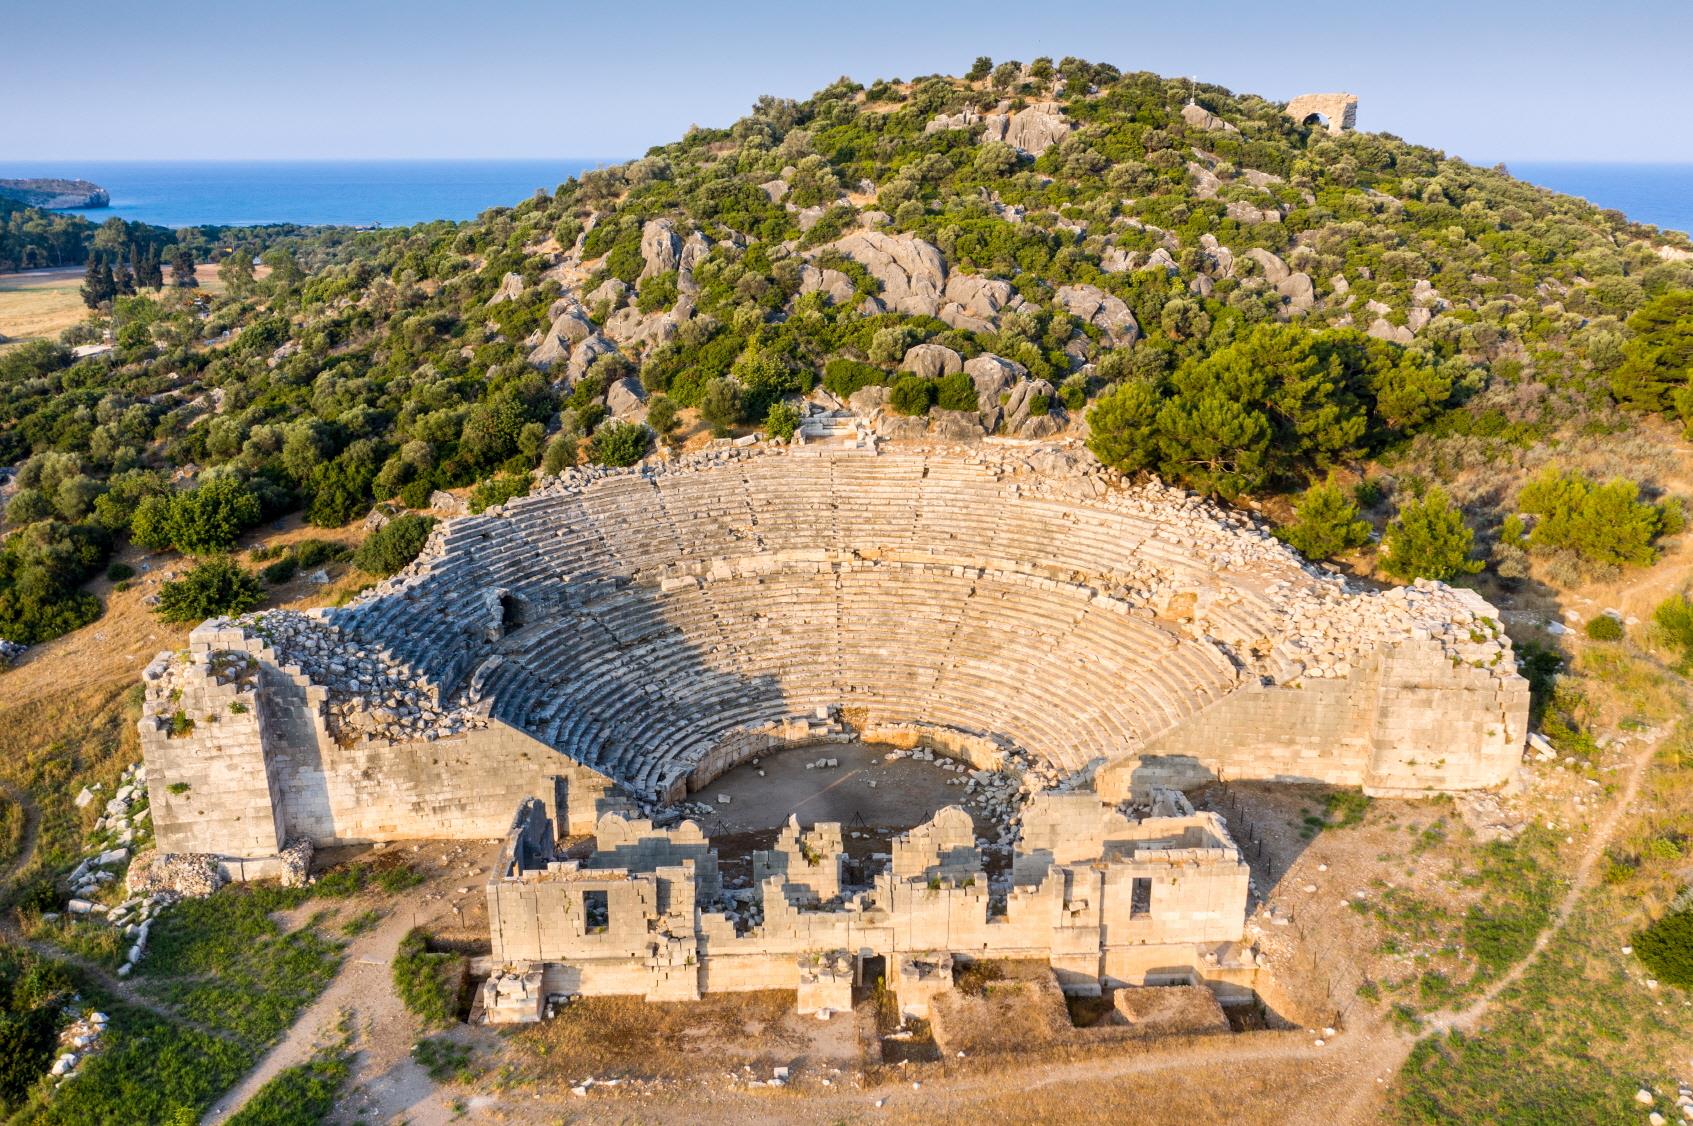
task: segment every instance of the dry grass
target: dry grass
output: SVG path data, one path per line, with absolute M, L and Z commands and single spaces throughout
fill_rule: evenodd
M 512 1062 L 543 1089 L 560 1084 L 567 1087 L 586 1075 L 678 1079 L 717 1073 L 744 1065 L 773 1066 L 786 1064 L 807 1047 L 809 1040 L 798 1032 L 792 991 L 770 991 L 708 995 L 696 1002 L 649 1003 L 632 996 L 585 997 L 565 1006 L 554 1020 L 523 1029 L 510 1038 L 517 1051 Z
M 45 338 L 56 338 L 60 332 L 82 321 L 88 312 L 80 296 L 83 268 L 75 267 L 0 275 L 0 336 L 14 342 Z

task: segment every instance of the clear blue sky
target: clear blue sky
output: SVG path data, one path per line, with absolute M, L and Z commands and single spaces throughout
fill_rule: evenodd
M 1308 91 L 1348 90 L 1360 96 L 1359 127 L 1393 132 L 1471 159 L 1693 161 L 1693 5 L 1684 0 L 1447 0 L 1296 3 L 1253 0 L 884 2 L 599 0 L 589 3 L 536 0 L 88 0 L 82 3 L 0 0 L 0 159 L 108 159 L 632 156 L 679 135 L 690 123 L 727 124 L 763 92 L 799 98 L 846 73 L 858 80 L 964 70 L 977 54 L 1021 59 L 1072 54 L 1130 69 L 1188 76 L 1276 99 Z

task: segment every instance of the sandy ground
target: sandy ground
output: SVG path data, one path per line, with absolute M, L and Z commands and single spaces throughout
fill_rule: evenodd
M 413 868 L 434 873 L 427 882 L 396 897 L 367 893 L 339 905 L 337 920 L 350 918 L 369 908 L 387 912 L 375 928 L 349 941 L 339 974 L 285 1035 L 201 1120 L 207 1124 L 225 1121 L 282 1070 L 307 1062 L 319 1046 L 336 1041 L 344 1018 L 353 1032 L 352 1072 L 342 1093 L 341 1110 L 348 1115 L 361 1114 L 382 1122 L 403 1119 L 418 1126 L 449 1121 L 455 1116 L 448 1097 L 410 1057 L 412 1045 L 427 1032 L 400 1001 L 392 988 L 390 963 L 404 934 L 418 925 L 434 932 L 463 928 L 486 930 L 484 884 L 500 843 L 464 841 L 393 845 Z M 309 903 L 299 911 L 306 914 L 321 909 L 322 903 Z M 465 917 L 472 910 L 482 916 L 479 921 Z M 325 861 L 341 859 L 330 853 Z
M 84 274 L 83 266 L 0 275 L 0 336 L 14 342 L 43 338 L 56 338 L 60 332 L 80 322 L 88 314 L 79 292 Z
M 0 336 L 13 343 L 36 339 L 54 339 L 63 331 L 81 322 L 89 313 L 81 298 L 80 289 L 85 273 L 84 267 L 76 266 L 0 274 Z M 201 264 L 196 269 L 196 278 L 202 291 L 215 295 L 224 292 L 217 264 Z M 255 276 L 262 277 L 268 273 L 268 267 L 259 267 Z

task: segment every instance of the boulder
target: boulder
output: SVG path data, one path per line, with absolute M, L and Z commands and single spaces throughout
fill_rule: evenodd
M 1195 196 L 1202 199 L 1214 199 L 1222 188 L 1222 181 L 1207 168 L 1195 162 L 1189 161 L 1186 166 L 1193 183 L 1193 191 Z
M 1018 424 L 1013 432 L 1015 437 L 1032 440 L 1048 438 L 1058 433 L 1063 428 L 1063 414 L 1056 410 L 1046 415 L 1028 417 Z
M 908 349 L 901 363 L 901 369 L 924 377 L 933 378 L 961 371 L 963 367 L 962 357 L 952 349 L 939 344 L 923 343 Z
M 1136 257 L 1134 253 L 1117 246 L 1110 246 L 1102 253 L 1100 265 L 1101 270 L 1107 273 L 1124 273 L 1133 269 Z
M 930 134 L 949 130 L 973 128 L 981 124 L 986 119 L 973 107 L 967 107 L 958 113 L 950 115 L 944 114 L 937 115 L 926 123 L 923 133 Z
M 1291 271 L 1284 261 L 1272 252 L 1259 248 L 1252 248 L 1243 252 L 1245 256 L 1258 264 L 1267 280 L 1273 285 L 1277 285 L 1286 280 Z
M 855 292 L 855 287 L 851 278 L 837 270 L 807 264 L 801 267 L 799 293 L 823 292 L 831 305 L 841 305 L 851 300 Z
M 1301 271 L 1291 273 L 1276 286 L 1277 291 L 1288 300 L 1289 308 L 1292 312 L 1302 314 L 1311 310 L 1315 305 L 1315 292 L 1313 283 L 1309 275 Z
M 771 202 L 780 203 L 788 193 L 790 187 L 786 181 L 779 179 L 774 179 L 761 184 L 760 188 Z
M 678 269 L 682 244 L 670 219 L 662 218 L 647 221 L 642 228 L 641 251 L 644 262 L 643 270 L 639 276 L 640 280 Z
M 549 331 L 540 344 L 529 353 L 527 360 L 529 364 L 543 371 L 550 371 L 553 367 L 567 362 L 570 355 L 570 347 L 556 330 Z
M 429 505 L 430 510 L 444 513 L 448 515 L 459 515 L 468 512 L 468 506 L 464 500 L 444 490 L 435 490 L 430 494 Z
M 646 393 L 638 378 L 627 376 L 610 384 L 606 394 L 606 405 L 613 415 L 619 418 L 627 418 L 640 412 L 645 405 Z
M 1037 396 L 1044 395 L 1047 399 L 1050 410 L 1059 409 L 1052 384 L 1042 379 L 1022 381 L 1013 386 L 1004 407 L 1007 430 L 1019 436 L 1023 424 L 1032 417 L 1030 412 L 1032 403 Z
M 1157 247 L 1149 255 L 1146 262 L 1138 268 L 1142 270 L 1161 269 L 1168 274 L 1179 272 L 1179 267 L 1165 247 Z
M 978 410 L 984 413 L 998 410 L 1000 406 L 999 396 L 1027 376 L 1027 369 L 1015 362 L 990 353 L 983 353 L 964 363 L 963 370 L 972 377 L 978 396 Z
M 597 308 L 604 305 L 614 308 L 620 305 L 629 292 L 629 287 L 620 278 L 609 278 L 584 298 L 590 308 Z
M 1181 110 L 1181 116 L 1187 124 L 1195 128 L 1234 133 L 1239 132 L 1235 126 L 1217 117 L 1197 104 L 1190 103 Z
M 1012 114 L 992 114 L 987 117 L 983 139 L 1002 141 L 1032 156 L 1038 156 L 1051 146 L 1064 138 L 1071 130 L 1070 124 L 1063 118 L 1061 106 L 1055 102 L 1040 102 Z
M 1405 345 L 1410 344 L 1414 339 L 1414 334 L 1408 327 L 1391 324 L 1385 317 L 1377 317 L 1370 325 L 1366 331 L 1368 335 L 1382 340 Z
M 862 416 L 871 416 L 887 404 L 891 389 L 882 385 L 870 385 L 857 390 L 848 398 L 848 404 L 854 412 Z
M 1215 278 L 1234 278 L 1234 251 L 1217 241 L 1217 235 L 1211 234 L 1208 229 L 1199 239 L 1199 251 L 1204 257 L 1205 271 Z
M 983 437 L 988 431 L 981 413 L 973 411 L 957 411 L 934 409 L 929 413 L 934 425 L 936 436 L 950 441 L 973 442 Z
M 519 273 L 509 272 L 503 276 L 500 286 L 486 304 L 490 306 L 513 300 L 522 294 L 524 287 L 523 278 Z
M 946 264 L 939 250 L 927 242 L 908 235 L 891 235 L 877 231 L 856 231 L 833 243 L 834 248 L 861 264 L 881 285 L 881 300 L 888 308 L 911 315 L 937 315 L 947 278 Z
M 1279 222 L 1282 217 L 1279 210 L 1271 209 L 1261 209 L 1249 203 L 1237 200 L 1228 202 L 1226 206 L 1227 217 L 1245 225 L 1255 225 L 1267 222 Z
M 596 333 L 588 337 L 572 350 L 566 369 L 566 379 L 573 384 L 583 376 L 594 359 L 602 355 L 611 353 L 616 350 L 612 341 L 600 333 Z
M 939 315 L 944 320 L 956 327 L 977 331 L 983 331 L 993 326 L 1001 309 L 1022 303 L 1009 281 L 953 272 L 948 276 L 944 292 L 946 303 Z
M 1067 312 L 1101 329 L 1115 346 L 1133 343 L 1140 335 L 1138 324 L 1132 312 L 1121 299 L 1097 287 L 1090 285 L 1067 285 L 1059 288 L 1055 294 L 1056 303 Z

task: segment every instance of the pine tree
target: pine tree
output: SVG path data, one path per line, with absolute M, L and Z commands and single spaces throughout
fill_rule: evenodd
M 1405 580 L 1420 578 L 1447 580 L 1463 574 L 1472 574 L 1481 569 L 1482 561 L 1469 559 L 1474 536 L 1444 490 L 1434 487 L 1422 497 L 1403 506 L 1386 531 L 1383 569 L 1390 575 Z
M 171 258 L 172 284 L 177 287 L 189 288 L 197 286 L 195 254 L 189 247 L 179 244 L 172 250 Z
M 110 265 L 103 257 L 91 255 L 88 262 L 84 283 L 81 289 L 81 296 L 86 306 L 93 310 L 116 297 L 118 291 L 113 272 Z

